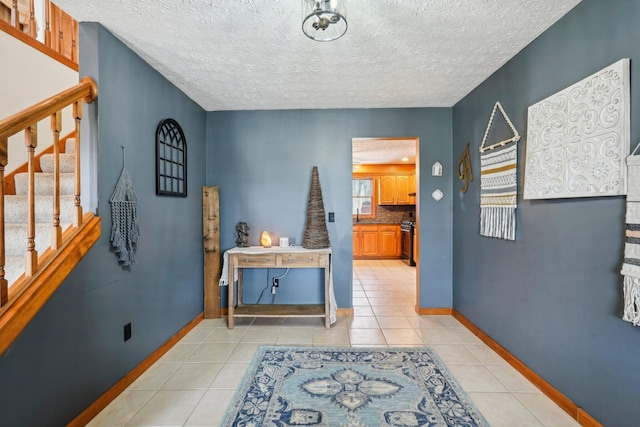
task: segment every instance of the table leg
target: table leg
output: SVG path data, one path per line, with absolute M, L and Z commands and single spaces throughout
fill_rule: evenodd
M 325 261 L 324 272 L 324 276 L 325 298 L 325 329 L 331 329 L 330 314 L 330 265 L 328 259 Z
M 230 257 L 229 255 L 228 284 L 228 328 L 233 330 L 234 326 L 234 322 L 235 290 L 234 276 L 235 264 L 235 258 L 232 254 Z

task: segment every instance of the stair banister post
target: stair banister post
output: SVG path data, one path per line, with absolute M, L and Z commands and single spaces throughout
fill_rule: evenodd
M 28 159 L 28 178 L 27 201 L 27 250 L 25 254 L 25 277 L 32 277 L 38 269 L 38 254 L 35 245 L 35 154 L 35 150 L 37 146 L 37 122 L 32 125 L 25 130 L 25 145 L 27 149 Z
M 20 25 L 19 20 L 18 0 L 13 0 L 12 4 L 11 13 L 11 23 L 15 28 L 19 30 Z
M 29 7 L 29 35 L 34 39 L 38 38 L 37 37 L 36 24 L 35 13 L 34 0 L 30 0 Z
M 45 0 L 44 4 L 45 20 L 44 36 L 45 44 L 46 46 L 51 48 L 51 36 L 50 13 L 50 0 Z
M 5 223 L 4 219 L 5 215 L 4 208 L 4 186 L 0 186 L 0 307 L 4 306 L 8 301 L 8 283 L 5 277 L 5 266 L 6 262 L 5 251 Z M 4 172 L 7 161 L 8 138 L 0 139 L 0 179 L 4 180 Z
M 73 224 L 77 227 L 82 225 L 82 217 L 83 213 L 81 203 L 81 174 L 80 151 L 80 125 L 82 118 L 82 101 L 76 101 L 73 105 L 73 116 L 75 120 L 75 188 L 75 198 L 74 205 L 75 203 L 74 211 Z
M 53 167 L 53 223 L 51 231 L 51 247 L 54 251 L 60 248 L 62 240 L 62 233 L 60 223 L 60 173 L 59 156 L 60 152 L 59 141 L 62 124 L 62 110 L 60 110 L 51 115 L 51 129 L 53 133 L 53 152 L 54 156 Z

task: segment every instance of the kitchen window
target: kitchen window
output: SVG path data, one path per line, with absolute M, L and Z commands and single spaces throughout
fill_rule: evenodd
M 352 179 L 352 213 L 353 217 L 363 218 L 361 217 L 370 218 L 375 217 L 374 188 L 374 178 L 362 178 L 360 179 Z

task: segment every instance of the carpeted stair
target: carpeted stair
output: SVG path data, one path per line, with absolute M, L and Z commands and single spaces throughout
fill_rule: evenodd
M 6 243 L 5 252 L 6 256 L 5 277 L 10 285 L 24 273 L 24 255 L 27 249 L 27 205 L 28 173 L 16 173 L 15 178 L 16 195 L 5 195 L 5 229 Z M 40 164 L 41 172 L 35 172 L 35 195 L 36 249 L 41 256 L 50 245 L 51 228 L 53 223 L 53 154 L 45 154 L 40 157 Z M 65 145 L 64 153 L 60 153 L 60 224 L 63 231 L 73 222 L 73 216 L 75 177 L 74 173 L 75 161 L 75 139 L 67 138 Z

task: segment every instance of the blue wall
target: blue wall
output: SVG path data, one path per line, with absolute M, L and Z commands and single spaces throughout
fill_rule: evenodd
M 304 230 L 312 167 L 318 166 L 325 212 L 335 212 L 335 223 L 327 223 L 333 253 L 335 289 L 338 307 L 351 308 L 352 256 L 351 178 L 351 139 L 357 137 L 386 137 L 409 136 L 421 138 L 419 150 L 421 169 L 428 173 L 419 173 L 419 183 L 422 196 L 419 203 L 421 255 L 420 260 L 420 307 L 452 307 L 451 275 L 452 205 L 450 177 L 430 177 L 431 164 L 439 160 L 446 171 L 451 171 L 451 110 L 442 108 L 422 109 L 329 110 L 211 112 L 207 114 L 207 185 L 218 185 L 220 190 L 221 248 L 225 250 L 235 246 L 235 224 L 242 220 L 250 226 L 250 245 L 258 245 L 261 230 L 269 230 L 275 239 L 281 236 L 292 237 L 301 245 Z M 319 291 L 320 275 L 307 271 L 292 271 L 281 282 L 276 302 L 318 302 L 321 297 Z M 245 278 L 247 302 L 256 302 L 261 289 L 269 283 L 264 271 L 249 272 Z M 438 203 L 428 196 L 437 187 L 445 193 L 445 198 Z M 271 276 L 282 274 L 283 270 L 275 270 Z M 222 304 L 226 306 L 226 293 Z
M 479 237 L 479 179 L 476 179 L 466 194 L 459 193 L 454 202 L 454 307 L 576 404 L 607 426 L 635 426 L 640 418 L 640 374 L 638 356 L 640 352 L 640 330 L 621 320 L 622 308 L 621 267 L 624 229 L 624 197 L 617 197 L 530 201 L 518 199 L 516 242 Z M 453 108 L 453 153 L 455 161 L 461 155 L 467 142 L 471 141 L 473 168 L 479 178 L 479 146 L 493 104 L 499 100 L 523 137 L 519 149 L 519 172 L 523 171 L 526 146 L 527 107 L 625 57 L 631 58 L 631 111 L 637 112 L 640 105 L 640 75 L 633 64 L 640 59 L 640 1 L 585 0 Z M 631 143 L 634 147 L 640 136 L 635 113 L 632 117 Z M 520 173 L 520 192 L 523 181 Z
M 0 360 L 0 424 L 8 426 L 64 425 L 74 418 L 203 310 L 203 277 L 201 189 L 205 179 L 205 112 L 102 27 L 96 24 L 81 24 L 81 75 L 90 75 L 96 79 L 100 92 L 96 107 L 99 112 L 97 184 L 99 213 L 102 218 L 102 237 Z M 120 268 L 109 244 L 111 222 L 109 200 L 122 169 L 122 146 L 126 147 L 127 167 L 139 199 L 139 216 L 142 234 L 137 255 L 138 263 L 129 268 Z M 189 198 L 159 197 L 155 195 L 155 130 L 159 120 L 170 116 L 180 123 L 188 140 Z M 123 342 L 123 325 L 132 322 L 133 339 Z M 85 110 L 85 120 L 91 121 L 90 113 Z

